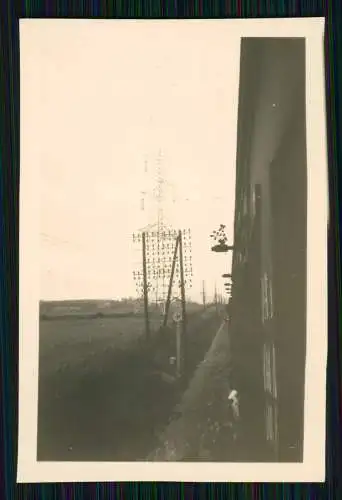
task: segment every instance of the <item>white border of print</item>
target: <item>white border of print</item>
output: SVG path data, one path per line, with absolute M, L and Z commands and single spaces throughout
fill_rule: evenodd
M 39 204 L 36 191 L 39 187 L 38 169 L 33 159 L 39 157 L 39 141 L 34 142 L 28 133 L 39 95 L 39 81 L 21 80 L 21 147 L 20 222 L 20 264 L 19 369 L 19 438 L 17 481 L 26 483 L 43 482 L 148 481 L 235 482 L 323 482 L 325 478 L 325 432 L 327 333 L 327 248 L 328 200 L 325 103 L 323 57 L 324 18 L 298 18 L 294 19 L 230 20 L 123 21 L 119 23 L 135 24 L 135 29 L 150 23 L 173 24 L 174 37 L 179 26 L 185 23 L 201 23 L 214 31 L 218 29 L 229 30 L 230 37 L 306 37 L 308 187 L 307 332 L 307 360 L 306 369 L 304 463 L 282 464 L 240 463 L 155 463 L 143 462 L 122 463 L 36 462 L 37 424 L 39 280 Z M 30 53 L 30 40 L 36 32 L 48 24 L 62 29 L 81 23 L 117 23 L 113 20 L 20 20 L 20 31 L 21 73 L 25 65 L 34 63 L 34 54 Z M 208 37 L 208 48 L 210 51 L 210 37 Z

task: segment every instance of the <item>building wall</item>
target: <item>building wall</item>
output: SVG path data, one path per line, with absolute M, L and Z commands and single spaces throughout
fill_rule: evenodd
M 307 200 L 306 187 L 307 181 L 306 172 L 305 107 L 302 100 L 302 104 L 298 103 L 290 126 L 277 155 L 271 165 L 271 190 L 272 218 L 271 225 L 273 253 L 273 275 L 275 311 L 275 339 L 278 356 L 278 383 L 282 396 L 279 403 L 282 419 L 279 425 L 284 444 L 281 454 L 284 460 L 291 460 L 302 456 L 303 425 L 306 337 L 306 227 Z M 300 87 L 297 94 L 300 95 Z
M 260 246 L 260 267 L 256 273 L 250 264 L 248 273 L 254 273 L 261 282 L 260 296 L 248 300 L 260 300 L 263 325 L 261 333 L 264 353 L 264 387 L 277 398 L 271 398 L 273 417 L 271 424 L 273 434 L 274 456 L 281 460 L 301 460 L 302 454 L 305 351 L 306 269 L 306 152 L 305 109 L 305 39 L 243 39 L 241 46 L 240 87 L 237 166 L 235 245 L 236 249 L 233 261 L 235 273 L 239 263 L 238 254 L 243 251 L 242 246 L 247 246 L 248 261 L 252 259 L 256 244 Z M 260 189 L 260 233 L 258 239 L 251 240 L 256 206 L 255 188 Z M 247 310 L 254 306 L 246 303 Z M 243 328 L 254 329 L 252 325 Z M 250 342 L 255 344 L 251 337 Z

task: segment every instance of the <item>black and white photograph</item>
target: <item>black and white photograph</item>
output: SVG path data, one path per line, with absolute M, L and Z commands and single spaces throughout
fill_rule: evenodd
M 327 334 L 326 241 L 328 200 L 325 133 L 323 54 L 323 20 L 318 19 L 246 21 L 218 20 L 149 21 L 27 20 L 21 23 L 20 350 L 18 482 L 131 480 L 256 481 L 325 481 L 325 391 Z

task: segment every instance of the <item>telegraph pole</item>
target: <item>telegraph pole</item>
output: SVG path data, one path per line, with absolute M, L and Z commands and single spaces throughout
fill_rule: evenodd
M 162 170 L 161 166 L 162 160 L 162 154 L 160 150 L 157 161 L 157 185 L 154 193 L 156 198 L 158 207 L 157 212 L 157 253 L 159 254 L 161 242 L 161 231 L 164 224 L 163 203 L 163 188 L 164 180 L 162 174 Z M 156 288 L 155 292 L 156 296 L 156 304 L 158 304 L 159 298 L 159 289 L 160 267 L 158 267 L 157 271 Z M 163 277 L 163 284 L 162 288 L 164 292 L 164 285 L 165 281 Z
M 149 339 L 150 335 L 149 321 L 148 302 L 148 290 L 147 277 L 146 254 L 146 234 L 144 231 L 142 234 L 142 240 L 143 262 L 143 285 L 144 303 L 145 325 L 145 329 L 146 339 Z
M 168 292 L 165 310 L 164 318 L 163 322 L 163 326 L 166 327 L 167 323 L 170 304 L 171 298 L 172 288 L 174 277 L 175 267 L 176 263 L 178 246 L 179 242 L 179 234 L 176 239 L 175 247 L 174 252 L 172 264 L 171 273 L 168 290 Z
M 141 253 L 141 243 L 143 248 L 143 270 L 139 261 L 139 270 L 133 270 L 133 278 L 136 283 L 137 292 L 144 302 L 146 336 L 149 337 L 152 331 L 152 326 L 149 320 L 148 306 L 152 296 L 157 306 L 163 304 L 163 318 L 160 325 L 166 326 L 169 312 L 172 293 L 173 282 L 177 280 L 181 294 L 183 317 L 181 328 L 182 335 L 186 332 L 185 287 L 192 288 L 191 228 L 185 229 L 180 231 L 165 224 L 163 207 L 164 193 L 164 187 L 168 184 L 164 179 L 162 173 L 162 154 L 160 150 L 157 162 L 157 174 L 156 185 L 151 193 L 146 185 L 141 191 L 141 210 L 145 211 L 145 196 L 152 195 L 157 203 L 157 220 L 133 233 L 133 243 L 139 244 L 139 257 Z M 180 263 L 178 266 L 178 248 L 180 248 Z M 145 161 L 145 173 L 147 173 L 147 161 Z
M 187 351 L 186 326 L 186 308 L 185 291 L 184 274 L 183 251 L 183 243 L 182 232 L 180 229 L 178 238 L 179 240 L 179 247 L 180 269 L 180 283 L 181 291 L 182 313 L 182 329 L 183 351 L 183 360 L 185 360 L 187 354 L 186 349 Z
M 203 279 L 202 286 L 202 290 L 203 304 L 203 308 L 205 311 L 206 307 L 206 301 L 205 286 L 205 282 Z
M 214 301 L 215 301 L 216 313 L 218 316 L 218 308 L 217 293 L 217 288 L 215 283 Z

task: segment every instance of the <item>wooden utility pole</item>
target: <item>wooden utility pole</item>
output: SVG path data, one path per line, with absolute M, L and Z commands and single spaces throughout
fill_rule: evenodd
M 205 282 L 203 279 L 202 285 L 202 289 L 203 305 L 203 309 L 206 309 L 206 301 L 205 286 Z
M 218 316 L 218 309 L 217 294 L 217 288 L 215 283 L 214 301 L 215 301 L 216 313 Z
M 175 267 L 177 258 L 177 253 L 179 241 L 179 235 L 177 235 L 174 252 L 171 271 L 170 279 L 169 283 L 168 292 L 165 310 L 164 318 L 163 322 L 163 326 L 166 327 L 167 323 L 171 299 L 172 289 L 173 284 Z
M 182 371 L 182 354 L 181 347 L 182 349 L 181 338 L 181 324 L 178 320 L 178 322 L 176 322 L 176 372 L 177 378 L 181 377 Z
M 179 247 L 180 269 L 180 281 L 181 291 L 182 313 L 182 330 L 183 352 L 183 362 L 186 362 L 187 349 L 186 328 L 186 308 L 185 291 L 184 274 L 183 251 L 182 231 L 180 229 L 178 238 L 179 240 Z
M 145 325 L 145 329 L 146 339 L 149 339 L 150 335 L 149 321 L 148 302 L 148 286 L 147 279 L 146 256 L 146 234 L 144 231 L 142 234 L 142 240 L 143 262 L 143 283 L 144 303 Z

